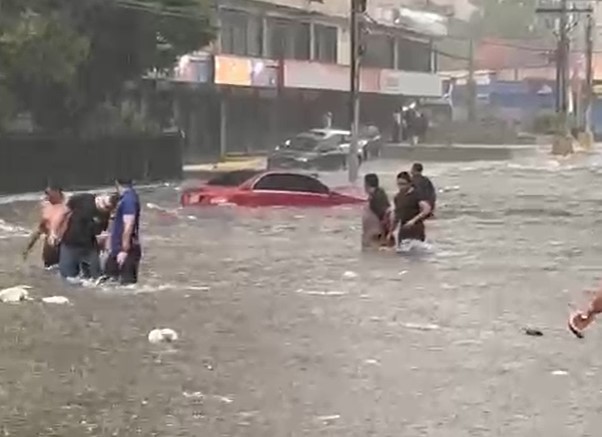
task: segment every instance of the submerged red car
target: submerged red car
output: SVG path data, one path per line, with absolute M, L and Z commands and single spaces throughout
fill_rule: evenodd
M 223 205 L 227 204 L 250 207 L 274 206 L 313 207 L 323 207 L 362 203 L 365 199 L 354 195 L 333 191 L 316 178 L 312 176 L 293 172 L 268 172 L 248 170 L 224 173 L 209 181 L 203 186 L 184 190 L 181 195 L 181 206 L 201 205 Z

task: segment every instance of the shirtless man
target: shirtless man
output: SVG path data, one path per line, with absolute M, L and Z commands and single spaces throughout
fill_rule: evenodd
M 44 244 L 42 254 L 42 258 L 44 267 L 49 268 L 58 265 L 59 259 L 59 248 L 51 241 L 51 236 L 58 233 L 59 222 L 65 210 L 65 198 L 62 189 L 56 186 L 50 186 L 45 191 L 45 198 L 41 206 L 41 219 L 36 230 L 32 234 L 23 253 L 23 258 L 26 259 L 40 237 L 44 236 Z

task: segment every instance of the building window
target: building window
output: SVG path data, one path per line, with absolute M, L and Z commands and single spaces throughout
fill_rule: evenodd
M 371 34 L 366 36 L 362 56 L 362 65 L 374 68 L 386 68 L 390 69 L 394 68 L 394 59 L 393 55 L 394 51 L 394 42 L 393 38 L 387 35 L 379 34 Z
M 406 71 L 431 72 L 431 53 L 430 44 L 401 38 L 399 38 L 397 42 L 397 69 Z
M 310 28 L 309 23 L 297 22 L 290 20 L 275 18 L 268 18 L 268 40 L 269 44 L 268 51 L 268 57 L 275 59 L 291 59 L 308 60 L 310 57 Z
M 261 17 L 249 14 L 242 11 L 223 9 L 220 12 L 220 28 L 219 30 L 222 53 L 243 56 L 261 56 L 262 42 L 263 33 Z
M 315 24 L 314 27 L 314 60 L 329 63 L 337 63 L 338 27 Z

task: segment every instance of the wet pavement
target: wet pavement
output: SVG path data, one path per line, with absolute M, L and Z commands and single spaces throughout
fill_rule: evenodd
M 309 210 L 222 208 L 166 212 L 150 207 L 145 209 L 143 282 L 135 289 L 70 287 L 39 267 L 34 257 L 25 264 L 18 257 L 34 215 L 32 202 L 6 199 L 0 210 L 0 288 L 27 283 L 34 301 L 0 305 L 0 435 L 23 436 L 322 436 L 535 437 L 597 436 L 602 423 L 596 382 L 602 378 L 601 329 L 594 327 L 584 342 L 576 341 L 564 328 L 569 305 L 586 301 L 582 290 L 597 283 L 601 257 L 602 157 L 594 156 L 560 163 L 543 156 L 522 161 L 460 164 L 429 164 L 425 171 L 442 190 L 436 219 L 427 225 L 434 253 L 418 258 L 384 253 L 362 254 L 359 249 L 360 214 L 357 208 Z M 177 187 L 166 186 L 143 191 L 143 201 L 168 209 L 176 207 Z M 391 189 L 402 163 L 375 162 L 363 170 L 377 169 Z M 146 336 L 154 328 L 172 328 L 180 337 L 172 344 L 150 344 Z M 70 305 L 42 304 L 39 297 L 67 295 Z M 343 184 L 344 174 L 323 176 L 332 185 Z M 542 330 L 543 338 L 524 335 L 525 326 Z

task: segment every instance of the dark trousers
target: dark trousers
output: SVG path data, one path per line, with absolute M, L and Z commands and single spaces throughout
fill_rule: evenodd
M 70 246 L 63 244 L 60 246 L 59 261 L 59 272 L 63 278 L 72 278 L 77 277 L 81 274 L 86 278 L 96 279 L 100 277 L 101 273 L 99 253 L 96 247 L 87 248 Z
M 414 240 L 425 241 L 426 238 L 425 233 L 425 227 L 423 222 L 421 222 L 409 228 L 404 228 L 402 225 L 399 230 L 398 241 L 399 243 L 403 240 Z
M 140 246 L 134 246 L 128 253 L 124 263 L 120 266 L 117 261 L 117 254 L 111 254 L 108 258 L 105 267 L 105 275 L 114 280 L 119 281 L 122 285 L 135 284 L 138 282 L 138 272 L 142 254 Z
M 60 252 L 59 246 L 52 245 L 45 241 L 44 240 L 44 244 L 42 252 L 42 259 L 44 267 L 48 268 L 53 267 L 59 264 L 60 256 L 59 254 Z

